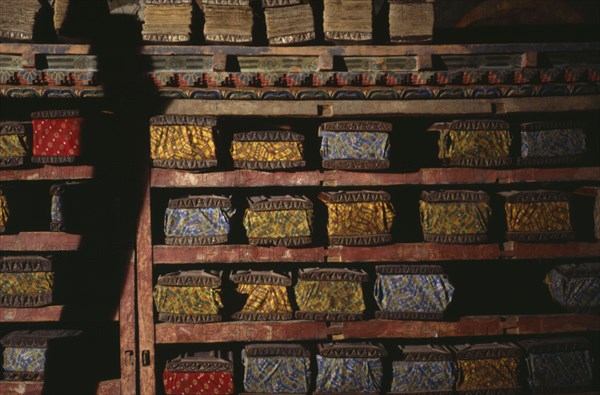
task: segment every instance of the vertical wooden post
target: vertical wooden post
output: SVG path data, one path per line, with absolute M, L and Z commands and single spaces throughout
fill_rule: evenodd
M 131 255 L 127 269 L 124 274 L 119 313 L 120 339 L 121 393 L 123 395 L 132 395 L 137 393 L 137 364 L 136 329 L 135 290 L 135 264 L 136 256 L 135 251 L 131 251 Z

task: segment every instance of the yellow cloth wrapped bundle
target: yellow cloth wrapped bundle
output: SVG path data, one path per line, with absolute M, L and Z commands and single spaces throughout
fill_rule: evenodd
M 236 290 L 238 293 L 248 295 L 245 305 L 240 312 L 234 313 L 233 318 L 241 320 L 288 320 L 292 318 L 292 310 L 288 295 L 287 287 L 292 285 L 290 277 L 272 272 L 260 272 L 246 271 L 233 273 L 229 278 L 238 285 Z
M 0 307 L 39 307 L 48 305 L 52 303 L 54 283 L 54 273 L 52 270 L 52 263 L 50 259 L 38 256 L 6 256 L 0 258 Z
M 0 189 L 0 233 L 4 232 L 8 223 L 10 213 L 8 205 L 8 201 L 6 197 L 3 193 L 1 187 Z
M 231 154 L 234 161 L 234 167 L 238 168 L 267 170 L 292 168 L 305 166 L 305 162 L 303 159 L 303 147 L 302 143 L 304 136 L 300 134 L 291 132 L 267 131 L 259 132 L 235 133 L 231 148 Z

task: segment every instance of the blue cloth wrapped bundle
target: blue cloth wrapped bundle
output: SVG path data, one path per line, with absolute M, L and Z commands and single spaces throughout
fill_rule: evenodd
M 554 122 L 556 121 L 544 121 L 527 123 L 521 125 L 521 154 L 520 163 L 524 165 L 543 164 L 552 164 L 572 162 L 586 153 L 586 136 L 583 125 L 576 121 Z
M 569 311 L 578 312 L 595 312 L 600 310 L 600 263 L 587 263 L 583 264 L 570 264 L 560 265 L 551 270 L 547 276 L 546 281 L 553 300 Z
M 457 369 L 452 352 L 445 347 L 441 346 L 422 345 L 422 346 L 399 346 L 402 355 L 401 360 L 393 362 L 393 378 L 390 392 L 399 394 L 406 393 L 423 392 L 432 393 L 434 392 L 442 394 L 447 392 L 452 393 L 456 379 L 457 373 Z

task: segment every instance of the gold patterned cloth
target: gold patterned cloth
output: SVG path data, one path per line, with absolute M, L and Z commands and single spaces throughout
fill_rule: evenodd
M 31 272 L 27 273 L 0 273 L 0 294 L 36 294 L 51 293 L 52 291 L 54 280 L 54 272 Z
M 321 281 L 299 280 L 295 288 L 295 295 L 300 311 L 323 313 L 341 313 L 362 314 L 365 310 L 361 282 L 339 281 Z
M 241 294 L 247 294 L 248 298 L 242 310 L 244 312 L 267 313 L 275 313 L 290 312 L 292 311 L 287 292 L 287 288 L 284 286 L 269 284 L 238 284 L 236 291 Z
M 459 371 L 456 389 L 461 390 L 489 389 L 498 388 L 513 388 L 519 386 L 519 370 L 520 362 L 518 358 L 499 358 L 496 359 L 458 360 L 458 367 Z
M 508 230 L 512 232 L 537 232 L 560 231 L 568 231 L 572 230 L 570 218 L 570 210 L 568 202 L 550 202 L 506 203 L 505 207 Z
M 23 133 L 23 134 L 14 133 L 12 134 L 4 134 L 0 133 L 0 159 L 5 158 L 14 158 L 23 157 L 27 155 L 29 150 L 29 140 L 27 135 Z M 0 124 L 0 129 L 2 126 Z
M 273 141 L 269 142 L 255 141 L 232 141 L 231 154 L 234 161 L 264 161 L 268 162 L 287 161 L 303 161 L 302 154 L 303 146 L 301 142 L 287 141 Z
M 0 188 L 0 232 L 4 231 L 4 228 L 7 226 L 9 218 L 10 213 L 6 196 L 2 194 L 2 190 Z

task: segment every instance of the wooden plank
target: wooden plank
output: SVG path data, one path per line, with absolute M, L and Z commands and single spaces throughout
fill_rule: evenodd
M 511 258 L 518 259 L 539 259 L 562 258 L 589 258 L 600 257 L 600 242 L 578 242 L 556 243 L 527 243 L 507 242 L 503 244 L 503 249 Z
M 136 314 L 135 291 L 135 252 L 131 251 L 127 267 L 124 274 L 123 284 L 120 299 L 119 313 L 120 341 L 120 371 L 121 379 L 119 382 L 119 389 L 121 394 L 135 394 L 137 391 L 137 355 L 136 332 Z
M 209 263 L 218 263 L 222 264 L 233 263 L 262 263 L 285 262 L 299 263 L 302 262 L 323 262 L 325 253 L 324 249 L 320 247 L 310 248 L 263 247 L 248 245 L 231 245 L 197 246 L 191 247 L 159 245 L 154 247 L 153 251 L 155 264 Z
M 21 169 L 0 170 L 0 181 L 23 181 L 46 180 L 66 180 L 89 179 L 93 178 L 94 174 L 94 167 L 85 165 L 77 166 L 49 166 L 47 165 L 39 168 Z
M 100 306 L 97 307 L 92 305 L 78 306 L 53 305 L 49 306 L 34 308 L 0 308 L 0 322 L 39 322 L 90 321 L 94 322 L 110 320 L 115 321 L 119 321 L 119 314 L 118 312 L 109 316 L 99 314 L 99 312 L 106 311 L 106 306 Z
M 146 55 L 212 55 L 219 54 L 251 56 L 255 55 L 332 56 L 385 56 L 453 54 L 458 55 L 490 53 L 509 53 L 573 51 L 600 51 L 600 44 L 596 42 L 580 42 L 578 43 L 520 43 L 498 44 L 469 44 L 465 45 L 457 44 L 425 45 L 383 45 L 319 46 L 293 47 L 264 47 L 242 46 L 195 46 L 149 45 L 141 47 L 140 53 Z M 7 54 L 63 54 L 82 55 L 93 54 L 93 49 L 90 45 L 3 43 L 0 46 L 0 53 Z
M 588 96 L 550 97 L 483 99 L 415 100 L 362 100 L 350 101 L 346 100 L 296 101 L 278 101 L 277 106 L 265 105 L 265 101 L 259 100 L 209 100 L 175 99 L 168 101 L 164 110 L 164 114 L 179 114 L 229 116 L 281 116 L 314 117 L 350 116 L 367 115 L 391 116 L 408 115 L 412 116 L 427 115 L 460 115 L 493 114 L 497 113 L 510 114 L 538 112 L 590 111 L 600 109 L 600 96 L 596 95 Z
M 135 393 L 129 392 L 121 392 L 121 380 L 117 379 L 113 380 L 109 380 L 101 381 L 97 386 L 96 391 L 96 395 L 118 395 L 122 394 L 125 395 Z
M 74 251 L 78 249 L 81 239 L 81 235 L 58 232 L 23 232 L 13 235 L 0 235 L 0 251 Z
M 320 185 L 320 174 L 318 171 L 296 172 L 267 172 L 248 170 L 240 170 L 220 172 L 204 173 L 195 173 L 183 171 L 162 169 L 152 169 L 151 182 L 153 187 L 251 187 L 274 186 L 316 186 Z
M 44 386 L 44 382 L 24 381 L 13 382 L 11 381 L 5 381 L 1 380 L 0 383 L 0 394 L 5 395 L 41 395 L 43 391 Z
M 562 315 L 489 316 L 478 316 L 464 317 L 455 322 L 375 320 L 331 323 L 308 321 L 263 322 L 228 322 L 201 324 L 174 324 L 160 323 L 156 325 L 156 341 L 161 344 L 184 343 L 210 343 L 231 342 L 324 340 L 333 338 L 337 340 L 350 339 L 394 338 L 422 338 L 494 336 L 512 334 L 532 334 L 600 331 L 600 315 L 585 315 L 567 314 Z

